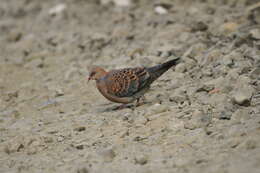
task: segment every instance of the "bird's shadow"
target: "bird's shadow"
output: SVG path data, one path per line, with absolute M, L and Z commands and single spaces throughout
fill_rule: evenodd
M 144 105 L 151 104 L 153 103 L 151 102 L 146 102 L 148 101 L 144 102 L 141 104 L 137 106 L 134 104 L 119 105 L 118 107 L 118 105 L 114 105 L 110 107 L 99 109 L 96 111 L 100 113 L 107 112 L 111 112 L 127 109 L 131 109 L 133 110 L 137 108 L 138 107 L 140 107 Z M 109 104 L 104 104 L 107 105 Z

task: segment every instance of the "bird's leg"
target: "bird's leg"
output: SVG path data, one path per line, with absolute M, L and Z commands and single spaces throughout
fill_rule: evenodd
M 146 99 L 144 95 L 143 94 L 141 98 L 143 103 L 145 103 Z
M 143 105 L 145 102 L 145 98 L 143 94 L 141 97 L 137 98 L 135 106 L 136 107 Z M 141 103 L 140 101 L 141 99 Z
M 115 108 L 114 110 L 120 110 L 128 107 L 128 105 L 126 104 L 121 104 L 121 105 Z
M 134 106 L 136 107 L 140 106 L 140 102 L 139 104 L 140 98 L 137 98 L 136 102 Z

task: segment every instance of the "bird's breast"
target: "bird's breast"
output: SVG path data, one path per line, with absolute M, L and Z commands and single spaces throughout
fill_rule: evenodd
M 125 104 L 133 102 L 135 99 L 131 97 L 120 97 L 110 94 L 106 85 L 105 81 L 101 80 L 97 80 L 96 85 L 99 91 L 104 97 L 113 102 L 120 103 L 125 103 Z

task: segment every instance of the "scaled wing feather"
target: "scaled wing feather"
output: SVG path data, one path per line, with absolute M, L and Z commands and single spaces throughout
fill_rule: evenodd
M 144 88 L 149 84 L 150 75 L 149 72 L 147 72 L 145 68 L 128 68 L 124 69 L 116 70 L 110 72 L 106 79 L 107 81 L 107 88 L 109 93 L 119 97 L 130 97 L 134 95 Z

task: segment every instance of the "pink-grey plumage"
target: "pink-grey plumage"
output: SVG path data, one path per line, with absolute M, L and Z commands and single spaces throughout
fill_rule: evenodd
M 111 101 L 125 104 L 130 103 L 136 100 L 138 101 L 145 93 L 150 87 L 151 84 L 171 67 L 179 63 L 180 59 L 181 58 L 177 58 L 155 66 L 151 67 L 124 68 L 124 69 L 113 70 L 106 72 L 103 68 L 95 66 L 91 69 L 90 73 L 89 80 L 96 80 L 96 85 L 98 89 L 104 97 Z

